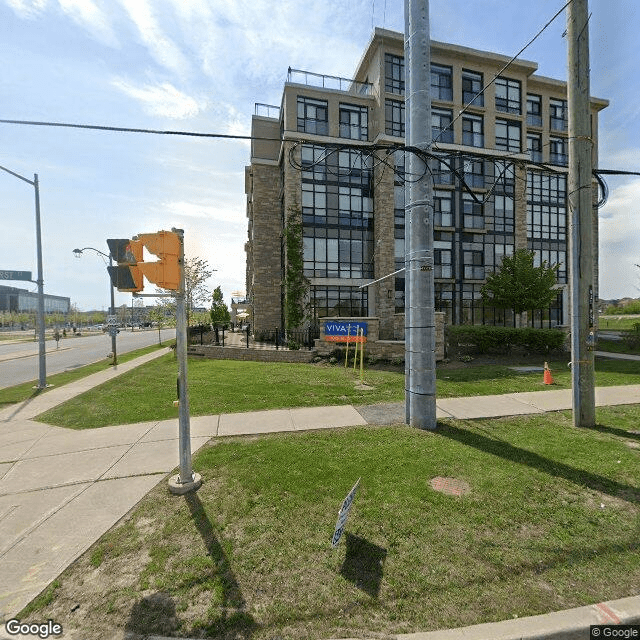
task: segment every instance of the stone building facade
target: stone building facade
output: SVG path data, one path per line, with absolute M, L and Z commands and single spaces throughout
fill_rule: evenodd
M 404 151 L 392 149 L 403 145 L 405 132 L 403 34 L 376 28 L 352 79 L 345 79 L 289 69 L 280 106 L 257 105 L 252 122 L 251 164 L 246 169 L 248 231 L 247 252 L 247 290 L 255 330 L 285 327 L 284 304 L 287 294 L 284 275 L 287 258 L 283 234 L 286 224 L 302 225 L 302 263 L 308 283 L 308 315 L 311 322 L 327 317 L 377 317 L 380 340 L 396 339 L 404 310 L 404 198 L 406 179 Z M 435 309 L 444 313 L 446 324 L 514 324 L 510 311 L 484 308 L 479 291 L 487 275 L 499 267 L 503 257 L 522 247 L 534 251 L 537 262 L 558 263 L 558 298 L 551 308 L 535 311 L 528 321 L 534 326 L 556 326 L 568 323 L 567 99 L 565 82 L 536 75 L 537 63 L 521 60 L 511 62 L 499 54 L 431 41 L 432 153 L 428 179 L 433 180 Z M 609 104 L 605 100 L 592 98 L 593 166 L 597 165 L 598 112 Z M 594 210 L 594 241 L 597 255 L 597 217 Z

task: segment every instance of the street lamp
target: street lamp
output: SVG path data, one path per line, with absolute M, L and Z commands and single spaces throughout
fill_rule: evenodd
M 112 256 L 92 247 L 85 247 L 81 249 L 74 249 L 73 253 L 79 258 L 85 250 L 91 250 L 104 257 L 109 258 L 109 266 L 112 267 Z M 110 326 L 109 329 L 112 343 L 113 365 L 117 365 L 117 358 L 116 339 L 117 331 L 115 326 Z M 115 318 L 114 288 L 112 283 L 110 280 L 110 315 Z
M 34 173 L 34 181 L 30 180 L 21 175 L 10 170 L 0 165 L 0 169 L 33 186 L 35 191 L 36 238 L 37 244 L 37 266 L 38 272 L 36 282 L 38 286 L 38 322 L 39 352 L 39 379 L 37 387 L 39 390 L 47 388 L 46 379 L 46 357 L 44 315 L 44 294 L 43 275 L 40 209 L 39 186 L 38 175 Z

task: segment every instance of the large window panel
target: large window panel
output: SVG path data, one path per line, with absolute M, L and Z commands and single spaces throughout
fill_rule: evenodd
M 297 130 L 306 133 L 322 135 L 328 135 L 328 105 L 327 101 L 298 96 L 297 103 Z
M 404 57 L 386 53 L 385 56 L 385 91 L 396 94 L 404 94 L 405 90 L 405 80 Z

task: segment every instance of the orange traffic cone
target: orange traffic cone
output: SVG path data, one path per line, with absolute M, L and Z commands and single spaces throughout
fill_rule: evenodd
M 554 382 L 547 362 L 545 362 L 544 367 L 543 381 L 545 385 L 549 385 L 554 384 Z

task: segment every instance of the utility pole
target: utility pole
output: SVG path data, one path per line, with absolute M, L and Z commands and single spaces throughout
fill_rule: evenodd
M 405 204 L 405 263 L 406 270 L 405 321 L 405 357 L 408 362 L 406 388 L 407 423 L 422 429 L 436 429 L 436 390 L 433 228 L 433 192 L 424 161 L 414 153 L 408 153 L 408 174 L 411 178 L 408 200 Z M 405 63 L 409 82 L 405 84 L 405 108 L 408 134 L 406 139 L 409 146 L 428 152 L 431 146 L 430 49 L 429 7 L 428 0 L 405 0 Z M 413 178 L 418 175 L 424 176 L 419 180 Z
M 592 165 L 593 144 L 590 115 L 588 0 L 574 0 L 567 6 L 568 63 L 569 160 L 568 203 L 570 215 L 571 333 L 573 408 L 573 422 L 576 427 L 595 427 L 594 355 L 595 337 L 595 312 L 593 232 Z

